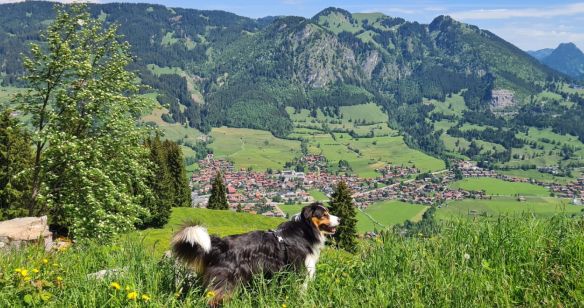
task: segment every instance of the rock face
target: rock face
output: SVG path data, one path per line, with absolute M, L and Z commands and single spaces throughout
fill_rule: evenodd
M 53 244 L 52 238 L 52 234 L 49 230 L 47 222 L 47 216 L 43 216 L 41 217 L 30 217 L 18 218 L 6 221 L 0 222 L 0 249 L 5 249 L 18 248 L 26 244 L 40 242 L 44 244 L 46 250 L 50 250 Z
M 501 89 L 499 90 L 493 90 L 492 92 L 492 96 L 491 109 L 494 110 L 504 109 L 515 105 L 514 98 L 514 93 L 509 90 Z

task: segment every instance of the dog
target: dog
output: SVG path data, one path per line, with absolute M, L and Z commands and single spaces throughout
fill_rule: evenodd
M 307 279 L 305 285 L 314 278 L 317 264 L 321 250 L 324 246 L 327 234 L 334 234 L 340 223 L 340 219 L 330 213 L 322 204 L 317 202 L 303 207 L 300 213 L 293 216 L 290 220 L 280 224 L 275 231 L 253 231 L 248 233 L 224 237 L 210 236 L 205 228 L 199 225 L 192 225 L 186 226 L 177 232 L 172 238 L 171 245 L 173 256 L 202 278 L 203 285 L 213 296 L 208 305 L 214 307 L 220 305 L 231 296 L 236 288 L 240 285 L 250 281 L 255 274 L 262 274 L 269 278 L 275 273 L 287 270 L 298 271 L 305 269 L 307 273 Z

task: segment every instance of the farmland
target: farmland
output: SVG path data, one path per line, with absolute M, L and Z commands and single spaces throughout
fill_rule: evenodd
M 487 195 L 498 195 L 513 196 L 517 195 L 530 196 L 549 196 L 550 192 L 543 187 L 527 183 L 516 183 L 505 181 L 499 179 L 483 177 L 484 178 L 468 178 L 455 182 L 451 183 L 450 187 L 454 189 L 460 188 L 466 190 L 476 191 L 485 190 Z
M 528 214 L 540 217 L 547 217 L 560 214 L 566 214 L 568 215 L 582 213 L 582 206 L 571 205 L 569 199 L 560 199 L 548 197 L 527 197 L 525 201 L 518 201 L 516 197 L 495 197 L 491 200 L 475 200 L 469 199 L 458 201 L 453 201 L 442 207 L 437 210 L 436 219 L 454 220 L 464 218 L 484 217 L 491 218 L 497 218 L 501 216 L 519 216 L 523 214 Z
M 265 171 L 268 167 L 277 170 L 282 170 L 285 162 L 291 161 L 295 158 L 300 156 L 300 142 L 293 140 L 285 140 L 274 137 L 271 133 L 264 131 L 249 129 L 220 127 L 222 128 L 213 128 L 210 134 L 213 139 L 213 143 L 210 146 L 217 158 L 222 158 L 230 160 L 234 162 L 236 168 L 252 168 L 259 171 Z

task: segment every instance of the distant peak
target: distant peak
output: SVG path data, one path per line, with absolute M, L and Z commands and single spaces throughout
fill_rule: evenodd
M 560 43 L 556 49 L 561 49 L 559 48 L 566 49 L 578 49 L 576 45 L 573 43 L 571 42 L 567 42 L 569 43 Z
M 317 19 L 321 16 L 327 16 L 333 13 L 339 13 L 348 17 L 352 16 L 351 15 L 351 13 L 343 9 L 335 7 L 328 7 L 315 15 L 313 18 L 313 19 Z
M 438 16 L 430 23 L 429 28 L 430 31 L 439 30 L 444 30 L 448 27 L 450 26 L 459 24 L 459 22 L 447 15 L 442 15 Z

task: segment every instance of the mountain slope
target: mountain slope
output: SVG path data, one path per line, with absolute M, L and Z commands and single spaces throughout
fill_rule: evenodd
M 527 53 L 538 60 L 541 60 L 546 57 L 550 55 L 554 50 L 553 48 L 544 48 L 546 49 L 542 49 L 534 51 L 527 51 Z
M 546 57 L 542 58 L 541 62 L 552 68 L 575 78 L 580 78 L 584 77 L 584 54 L 574 43 L 562 43 L 550 54 Z

